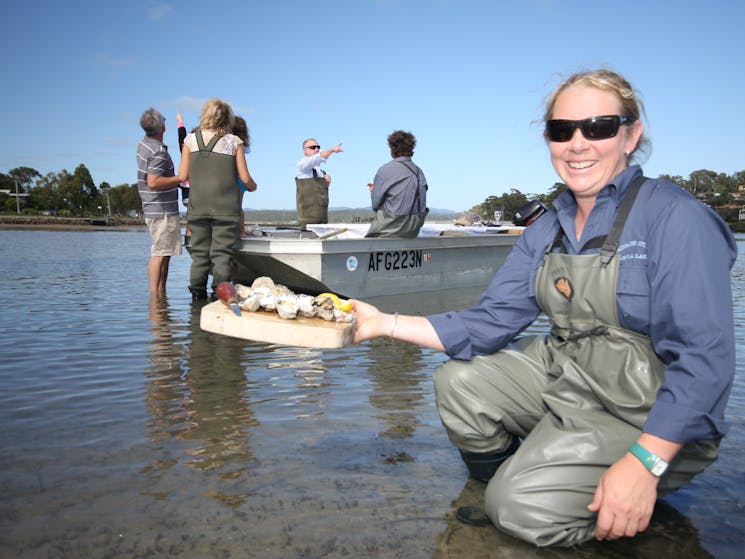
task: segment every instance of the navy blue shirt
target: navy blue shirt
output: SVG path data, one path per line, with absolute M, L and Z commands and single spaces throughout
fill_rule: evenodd
M 679 443 L 722 437 L 726 432 L 724 411 L 734 377 L 735 351 L 730 269 L 737 255 L 736 243 L 730 229 L 717 214 L 677 185 L 661 180 L 651 179 L 642 187 L 621 237 L 618 252 L 621 258 L 617 289 L 618 316 L 621 327 L 648 335 L 658 356 L 667 364 L 664 380 L 645 424 L 645 432 Z M 475 307 L 457 312 L 448 312 L 428 317 L 450 357 L 467 360 L 476 355 L 496 353 L 533 322 L 540 312 L 535 299 L 535 278 L 546 249 L 555 237 L 560 223 L 566 234 L 564 241 L 568 254 L 578 254 L 586 241 L 608 232 L 624 194 L 641 169 L 632 165 L 600 192 L 578 242 L 574 222 L 576 202 L 570 191 L 563 193 L 554 201 L 554 207 L 525 231 Z

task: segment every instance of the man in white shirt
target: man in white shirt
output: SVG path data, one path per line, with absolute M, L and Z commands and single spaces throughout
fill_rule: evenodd
M 309 223 L 328 223 L 328 206 L 329 202 L 328 189 L 332 177 L 320 168 L 332 153 L 339 153 L 343 151 L 340 143 L 328 149 L 321 151 L 318 141 L 313 138 L 308 138 L 303 143 L 303 149 L 304 157 L 297 162 L 296 187 L 297 219 L 303 231 Z

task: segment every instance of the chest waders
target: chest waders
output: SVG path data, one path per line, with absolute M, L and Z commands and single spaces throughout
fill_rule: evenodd
M 422 208 L 420 191 L 421 187 L 418 171 L 418 166 L 415 170 L 402 161 L 398 161 L 413 173 L 417 180 L 417 188 L 412 206 L 407 214 L 399 215 L 394 214 L 388 211 L 383 207 L 378 209 L 365 237 L 379 237 L 412 238 L 416 237 L 424 223 L 427 215 L 429 211 L 427 207 Z
M 649 337 L 620 327 L 617 315 L 616 288 L 620 258 L 616 253 L 621 232 L 643 180 L 640 176 L 626 194 L 607 237 L 589 241 L 594 246 L 603 245 L 599 254 L 572 255 L 549 252 L 561 243 L 563 231 L 550 246 L 536 275 L 536 297 L 539 305 L 552 321 L 551 335 L 524 337 L 497 354 L 475 358 L 468 363 L 450 361 L 438 370 L 435 378 L 439 412 L 454 444 L 474 456 L 489 456 L 509 447 L 518 436 L 523 442 L 512 456 L 498 464 L 485 492 L 485 512 L 495 525 L 503 531 L 538 546 L 571 546 L 594 538 L 595 515 L 587 510 L 601 475 L 624 454 L 638 438 L 662 382 L 666 366 L 654 352 Z M 717 441 L 699 441 L 685 446 L 658 485 L 660 495 L 682 486 L 716 458 Z
M 319 223 L 323 224 L 328 223 L 329 185 L 323 177 L 318 177 L 316 169 L 313 169 L 313 178 L 296 178 L 296 199 L 297 219 L 302 229 L 305 230 L 308 224 Z
M 190 184 L 190 202 L 187 213 L 187 220 L 191 236 L 190 252 L 192 259 L 190 271 L 190 290 L 194 298 L 206 298 L 206 289 L 209 273 L 213 275 L 212 290 L 222 281 L 231 281 L 232 249 L 239 237 L 240 221 L 240 193 L 237 181 L 236 159 L 233 155 L 223 154 L 212 151 L 220 136 L 214 136 L 208 144 L 204 144 L 201 132 L 197 131 L 195 135 L 199 151 L 191 153 L 189 174 Z

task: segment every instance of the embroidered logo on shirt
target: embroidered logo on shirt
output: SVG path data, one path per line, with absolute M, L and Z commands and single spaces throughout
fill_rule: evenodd
M 555 282 L 555 287 L 559 293 L 563 295 L 567 299 L 571 301 L 574 294 L 572 285 L 569 280 L 565 277 L 558 277 Z

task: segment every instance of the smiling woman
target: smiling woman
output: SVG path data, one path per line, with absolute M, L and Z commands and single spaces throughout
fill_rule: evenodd
M 636 150 L 643 133 L 643 126 L 639 119 L 638 103 L 628 83 L 620 83 L 614 88 L 612 75 L 598 72 L 580 76 L 568 82 L 557 91 L 550 102 L 547 112 L 545 135 L 548 141 L 553 165 L 557 173 L 573 192 L 578 205 L 575 221 L 577 238 L 581 236 L 583 227 L 594 205 L 596 196 L 601 189 L 628 167 L 630 157 Z
M 732 233 L 718 215 L 675 184 L 646 178 L 639 167 L 628 164 L 645 144 L 637 94 L 624 78 L 605 69 L 572 76 L 551 95 L 545 113 L 545 135 L 553 166 L 568 188 L 524 233 L 474 308 L 423 317 L 386 314 L 357 300 L 356 342 L 379 336 L 388 336 L 444 351 L 453 358 L 435 371 L 435 391 L 440 418 L 473 478 L 487 483 L 484 516 L 504 532 L 539 546 L 573 546 L 594 538 L 602 540 L 634 536 L 647 528 L 657 498 L 686 484 L 716 459 L 720 440 L 725 432 L 724 409 L 734 376 L 734 328 L 729 270 L 737 255 Z M 517 338 L 542 312 L 551 320 L 551 333 Z M 462 507 L 464 521 L 474 524 L 473 507 Z

